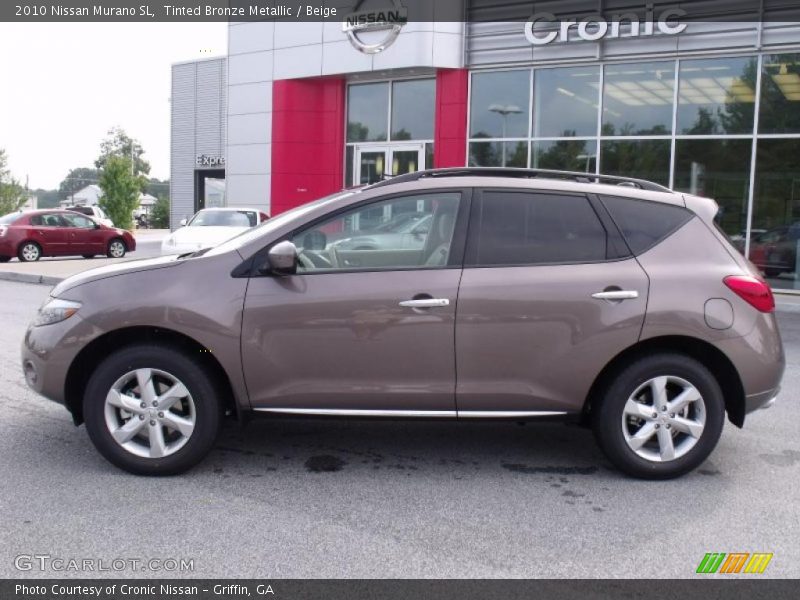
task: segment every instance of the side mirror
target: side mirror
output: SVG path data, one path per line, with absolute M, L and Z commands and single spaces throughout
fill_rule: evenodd
M 298 262 L 298 254 L 296 246 L 291 242 L 287 240 L 274 245 L 268 252 L 266 270 L 279 275 L 291 275 L 296 273 Z
M 186 226 L 187 222 L 187 220 L 186 218 L 179 220 L 179 224 L 181 227 Z

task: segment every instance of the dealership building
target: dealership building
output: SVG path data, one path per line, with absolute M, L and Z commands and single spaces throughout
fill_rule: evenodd
M 726 2 L 721 13 L 692 14 L 692 3 L 605 0 L 601 15 L 563 14 L 564 2 L 466 1 L 462 21 L 443 21 L 439 3 L 390 0 L 341 1 L 341 15 L 378 10 L 409 17 L 377 27 L 351 27 L 345 19 L 325 22 L 245 22 L 228 24 L 228 57 L 173 65 L 172 112 L 172 225 L 205 205 L 252 206 L 276 214 L 340 189 L 423 168 L 475 165 L 544 168 L 642 177 L 681 190 L 715 198 L 720 204 L 719 224 L 748 252 L 796 257 L 800 228 L 800 25 L 787 16 L 791 1 Z M 774 288 L 800 288 L 792 271 L 767 273 Z

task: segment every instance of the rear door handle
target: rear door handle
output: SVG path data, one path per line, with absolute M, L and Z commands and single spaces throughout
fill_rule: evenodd
M 400 307 L 421 308 L 425 308 L 444 307 L 449 306 L 449 299 L 443 298 L 426 298 L 422 299 L 408 300 L 399 302 Z
M 632 290 L 615 290 L 611 291 L 606 291 L 594 293 L 591 296 L 596 299 L 613 300 L 619 301 L 629 299 L 635 299 L 639 297 L 638 291 Z

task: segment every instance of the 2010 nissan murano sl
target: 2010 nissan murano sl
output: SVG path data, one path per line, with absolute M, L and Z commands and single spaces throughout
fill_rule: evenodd
M 558 417 L 592 425 L 600 446 L 615 466 L 632 475 L 654 479 L 678 476 L 698 466 L 716 446 L 725 418 L 741 428 L 748 412 L 770 405 L 777 396 L 785 362 L 769 287 L 715 226 L 716 203 L 640 180 L 561 172 L 495 169 L 453 169 L 418 172 L 331 196 L 286 212 L 211 250 L 102 267 L 69 278 L 55 287 L 25 335 L 21 361 L 28 384 L 39 393 L 66 406 L 104 457 L 119 467 L 138 474 L 174 474 L 194 466 L 211 450 L 223 416 L 285 415 L 528 420 Z M 428 216 L 428 226 L 370 244 L 364 241 L 384 223 L 404 213 Z

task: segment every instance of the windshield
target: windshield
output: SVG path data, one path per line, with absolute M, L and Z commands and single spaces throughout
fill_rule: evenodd
M 21 213 L 13 213 L 0 217 L 0 225 L 5 225 L 10 224 L 17 220 L 21 215 Z
M 247 230 L 215 247 L 206 254 L 210 256 L 222 254 L 233 249 L 237 249 L 246 244 L 281 227 L 295 219 L 300 218 L 315 208 L 330 202 L 353 195 L 355 191 L 339 192 L 299 206 L 267 220 L 257 227 Z
M 252 227 L 256 225 L 258 221 L 258 217 L 255 211 L 238 211 L 228 210 L 224 211 L 216 210 L 201 210 L 186 224 L 190 227 L 207 226 L 238 227 Z

